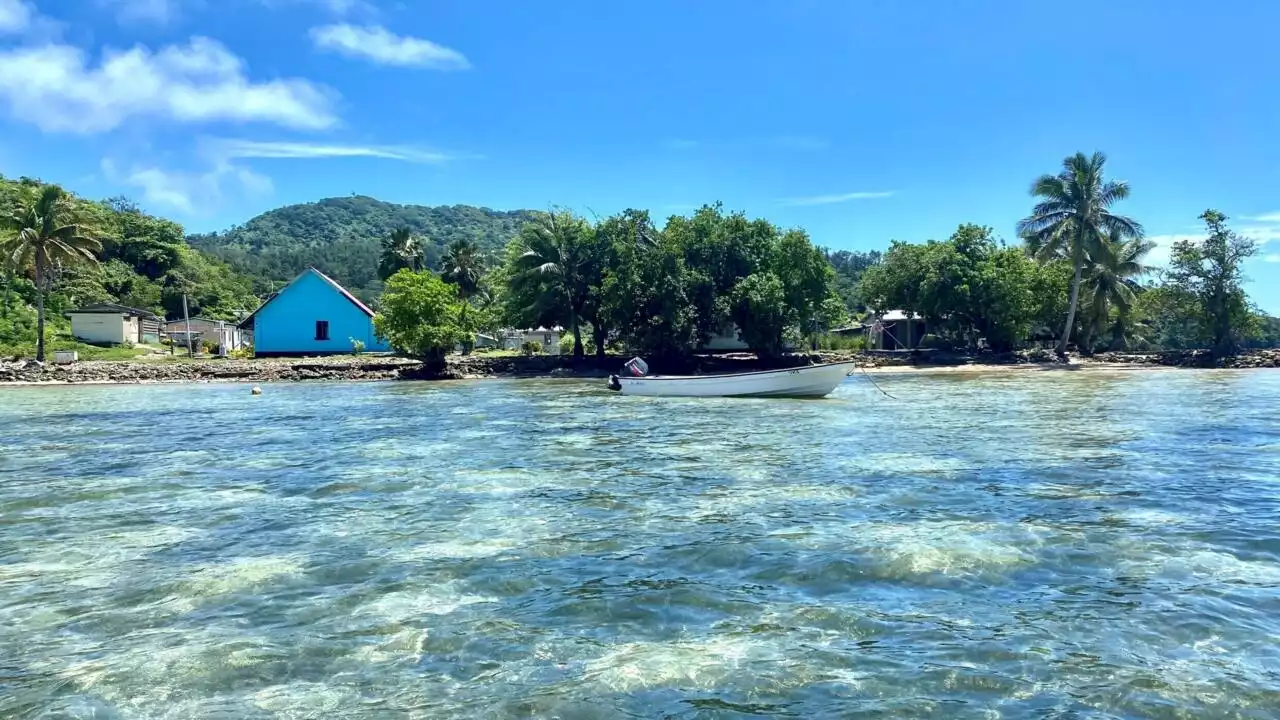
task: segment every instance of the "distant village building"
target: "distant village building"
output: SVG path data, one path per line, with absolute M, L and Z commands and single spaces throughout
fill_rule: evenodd
M 870 349 L 897 350 L 917 348 L 925 332 L 925 322 L 917 313 L 909 315 L 901 310 L 890 310 L 878 316 L 871 326 L 869 336 L 869 345 Z
M 196 346 L 202 341 L 207 341 L 219 348 L 224 348 L 228 352 L 245 347 L 250 344 L 248 331 L 244 331 L 234 322 L 221 321 L 200 317 L 192 317 L 190 321 L 191 345 Z M 166 322 L 166 332 L 174 344 L 180 347 L 187 347 L 187 321 L 180 319 Z
M 528 342 L 539 346 L 541 354 L 554 355 L 560 354 L 560 339 L 564 332 L 564 327 L 556 326 L 551 328 L 541 327 L 530 329 L 513 329 L 509 328 L 502 331 L 497 339 L 502 349 L 511 350 L 521 350 Z
M 373 327 L 374 312 L 335 281 L 314 268 L 309 268 L 270 298 L 241 323 L 240 328 L 253 331 L 254 352 L 258 356 L 296 356 L 352 353 L 353 349 L 352 339 L 362 341 L 366 352 L 384 352 L 390 349 L 388 342 L 375 334 Z
M 158 342 L 163 324 L 162 318 L 146 310 L 110 303 L 101 303 L 70 310 L 64 314 L 71 322 L 73 336 L 82 342 L 101 345 L 117 345 L 129 343 Z

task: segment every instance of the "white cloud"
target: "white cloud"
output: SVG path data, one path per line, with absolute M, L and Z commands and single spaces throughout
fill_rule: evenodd
M 1254 216 L 1243 216 L 1244 219 L 1257 222 L 1270 223 L 1280 223 L 1280 211 Z
M 1263 259 L 1264 262 L 1273 263 L 1280 263 L 1280 253 L 1272 253 L 1264 256 Z
M 127 171 L 121 171 L 112 160 L 104 159 L 100 165 L 107 180 L 140 189 L 143 203 L 176 211 L 187 216 L 209 215 L 220 206 L 229 195 L 246 196 L 260 196 L 273 192 L 273 183 L 269 178 L 244 167 L 225 162 L 217 162 L 209 170 L 201 172 L 171 171 L 152 165 L 135 164 Z
M 36 16 L 33 6 L 21 0 L 0 0 L 0 35 L 11 33 L 15 34 L 25 32 L 33 23 Z
M 228 160 L 253 158 L 286 159 L 352 158 L 357 157 L 374 158 L 426 164 L 438 164 L 467 156 L 401 146 L 349 145 L 333 143 L 316 143 L 238 140 L 213 140 L 208 143 L 208 149 L 212 154 Z
M 195 36 L 185 45 L 167 46 L 155 52 L 139 45 L 127 51 L 107 51 L 96 67 L 82 49 L 57 43 L 0 51 L 0 102 L 8 105 L 13 116 L 51 132 L 95 133 L 112 130 L 131 118 L 148 117 L 191 123 L 218 121 L 269 123 L 299 129 L 323 129 L 336 124 L 327 89 L 301 79 L 277 79 L 255 83 L 247 77 L 245 63 L 215 40 Z
M 858 200 L 889 198 L 895 194 L 891 191 L 872 191 L 870 192 L 854 192 L 839 194 L 822 195 L 792 198 L 781 200 L 785 204 L 795 206 L 811 206 L 841 203 Z
M 118 20 L 125 23 L 132 22 L 150 22 L 163 25 L 175 20 L 179 12 L 180 0 L 97 0 L 100 6 L 113 8 L 116 12 Z
M 465 70 L 471 67 L 469 61 L 459 52 L 424 39 L 397 35 L 380 26 L 358 26 L 344 23 L 313 28 L 310 32 L 313 42 L 318 48 L 335 52 L 346 56 L 366 59 L 378 64 L 409 67 L 418 67 L 442 70 Z

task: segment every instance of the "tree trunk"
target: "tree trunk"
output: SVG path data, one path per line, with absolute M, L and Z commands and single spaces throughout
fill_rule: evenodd
M 1057 353 L 1060 357 L 1065 357 L 1067 348 L 1074 324 L 1077 307 L 1084 260 L 1083 255 L 1083 239 L 1080 238 L 1074 251 L 1074 272 L 1069 301 L 1069 310 L 1063 333 L 1059 341 Z
M 475 334 L 467 327 L 467 311 L 469 303 L 464 297 L 461 304 L 459 323 L 463 330 L 464 335 L 461 343 L 462 349 L 462 355 L 466 356 L 470 354 L 474 346 L 475 340 Z
M 36 360 L 43 363 L 45 359 L 45 285 L 44 281 L 45 269 L 45 253 L 43 248 L 37 248 L 35 270 L 35 275 L 37 298 L 37 341 Z
M 597 322 L 593 324 L 593 337 L 595 344 L 595 356 L 597 361 L 604 362 L 606 354 L 607 331 L 602 327 L 597 318 Z
M 583 360 L 585 354 L 581 336 L 580 318 L 577 312 L 572 312 L 570 320 L 574 339 L 573 350 L 573 358 L 575 362 Z

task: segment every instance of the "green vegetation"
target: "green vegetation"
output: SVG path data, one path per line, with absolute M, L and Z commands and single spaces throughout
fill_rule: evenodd
M 423 359 L 429 366 L 438 369 L 443 367 L 445 355 L 464 339 L 464 332 L 457 322 L 459 310 L 455 289 L 432 273 L 402 269 L 388 279 L 381 300 L 381 309 L 374 319 L 375 332 L 388 340 L 397 352 Z
M 581 330 L 589 326 L 597 354 L 614 340 L 633 350 L 664 358 L 688 355 L 709 337 L 737 325 L 743 338 L 761 355 L 777 355 L 786 344 L 817 332 L 842 306 L 834 287 L 835 274 L 822 251 L 812 245 L 802 230 L 783 231 L 765 220 L 750 220 L 740 213 L 727 214 L 717 205 L 705 206 L 691 217 L 672 216 L 661 231 L 654 227 L 645 211 L 629 210 L 594 224 L 565 211 L 541 214 L 527 224 L 506 255 L 507 303 L 510 318 L 529 324 L 566 326 L 573 337 L 572 353 L 577 360 L 586 355 Z
M 55 268 L 79 263 L 96 264 L 103 245 L 93 235 L 99 232 L 89 225 L 89 218 L 60 187 L 53 185 L 21 187 L 15 195 L 10 214 L 0 216 L 0 250 L 14 269 L 31 268 L 37 298 L 36 361 L 45 361 L 45 300 L 52 283 L 51 274 Z
M 526 211 L 504 212 L 462 205 L 433 207 L 393 204 L 360 195 L 287 206 L 270 211 L 224 232 L 188 236 L 189 244 L 221 260 L 251 280 L 253 292 L 261 296 L 280 288 L 310 265 L 326 273 L 363 300 L 372 301 L 383 286 L 379 270 L 384 240 L 394 231 L 404 229 L 421 239 L 422 267 L 437 269 L 448 244 L 461 238 L 474 242 L 481 252 L 498 252 L 518 233 L 521 225 L 532 214 Z
M 187 293 L 191 314 L 233 321 L 253 310 L 259 302 L 246 279 L 236 276 L 226 265 L 186 245 L 181 225 L 143 213 L 127 199 L 115 198 L 98 202 L 90 201 L 30 178 L 11 180 L 0 177 L 0 217 L 4 218 L 0 244 L 7 249 L 0 257 L 0 348 L 7 355 L 35 356 L 40 354 L 39 305 L 44 304 L 45 323 L 52 329 L 52 349 L 77 349 L 83 357 L 100 354 L 70 339 L 70 328 L 61 314 L 79 305 L 110 302 L 146 310 L 172 319 L 181 316 L 183 292 Z M 42 266 L 39 246 L 45 246 Z
M 401 228 L 391 232 L 389 236 L 383 240 L 378 269 L 379 278 L 384 281 L 402 269 L 408 269 L 414 272 L 420 271 L 424 264 L 423 246 L 420 240 L 407 228 Z
M 1033 212 L 1017 224 L 1022 247 L 1008 246 L 988 227 L 962 223 L 946 241 L 894 242 L 886 252 L 829 251 L 815 246 L 805 233 L 709 205 L 656 226 L 647 211 L 631 209 L 593 222 L 565 210 L 500 212 L 464 206 L 436 208 L 388 204 L 364 197 L 336 198 L 274 210 L 221 234 L 186 236 L 178 224 L 145 214 L 125 198 L 91 202 L 31 179 L 0 180 L 4 257 L 0 279 L 0 353 L 41 354 L 41 315 L 51 331 L 51 348 L 75 346 L 62 313 L 79 304 L 114 302 L 177 318 L 186 294 L 192 314 L 236 321 L 308 266 L 317 267 L 381 309 L 375 323 L 399 351 L 437 361 L 457 344 L 469 353 L 477 333 L 495 334 L 503 327 L 563 326 L 565 350 L 578 359 L 614 348 L 661 358 L 685 358 L 712 337 L 735 332 L 760 356 L 774 356 L 791 347 L 861 348 L 868 338 L 844 328 L 853 318 L 870 323 L 877 311 L 903 310 L 924 319 L 921 347 L 1004 350 L 1052 341 L 1062 353 L 1073 340 L 1081 352 L 1209 347 L 1220 353 L 1280 342 L 1280 321 L 1257 313 L 1243 291 L 1242 263 L 1255 251 L 1252 243 L 1227 229 L 1224 215 L 1207 210 L 1208 240 L 1178 242 L 1168 270 L 1150 269 L 1141 224 L 1112 211 L 1130 192 L 1128 184 L 1105 180 L 1106 156 L 1078 153 L 1065 159 L 1061 171 L 1035 180 Z
M 1216 352 L 1224 354 L 1235 350 L 1253 328 L 1254 317 L 1242 287 L 1243 275 L 1240 263 L 1257 252 L 1256 244 L 1250 239 L 1242 237 L 1226 228 L 1227 216 L 1211 208 L 1199 216 L 1206 223 L 1209 233 L 1203 242 L 1184 240 L 1175 243 L 1171 258 L 1171 280 L 1175 287 L 1196 301 L 1197 319 L 1201 340 L 1209 342 Z
M 1087 158 L 1082 152 L 1066 158 L 1059 175 L 1043 175 L 1033 183 L 1031 194 L 1043 200 L 1033 208 L 1032 215 L 1018 222 L 1018 233 L 1026 241 L 1029 252 L 1042 261 L 1050 261 L 1066 257 L 1074 266 L 1064 330 L 1059 338 L 1058 353 L 1064 355 L 1074 327 L 1084 267 L 1090 255 L 1098 253 L 1106 235 L 1114 241 L 1143 236 L 1143 228 L 1135 220 L 1110 212 L 1112 204 L 1129 197 L 1130 189 L 1127 183 L 1105 181 L 1103 175 L 1106 159 L 1104 154 L 1096 152 Z

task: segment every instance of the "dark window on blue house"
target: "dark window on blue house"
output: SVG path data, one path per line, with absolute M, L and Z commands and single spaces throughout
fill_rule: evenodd
M 325 341 L 329 340 L 329 321 L 319 320 L 321 321 L 316 321 L 315 328 L 315 339 L 318 341 Z

